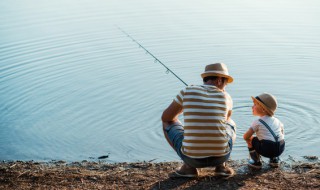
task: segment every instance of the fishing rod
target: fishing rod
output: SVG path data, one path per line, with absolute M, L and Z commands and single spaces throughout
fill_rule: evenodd
M 169 72 L 171 73 L 177 78 L 184 84 L 187 86 L 188 86 L 187 83 L 186 83 L 178 76 L 169 68 L 163 63 L 155 56 L 143 46 L 131 36 L 126 32 L 118 26 L 117 27 L 117 28 L 134 42 L 139 45 L 139 47 L 143 48 L 146 52 L 146 53 L 150 55 L 155 59 L 155 63 L 157 62 L 159 63 L 167 69 L 166 73 L 170 73 Z

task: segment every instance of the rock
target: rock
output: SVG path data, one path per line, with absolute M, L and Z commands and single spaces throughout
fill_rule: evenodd
M 109 155 L 105 155 L 98 157 L 98 159 L 104 159 L 109 157 Z

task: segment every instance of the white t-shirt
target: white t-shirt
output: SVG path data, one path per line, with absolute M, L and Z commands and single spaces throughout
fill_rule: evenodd
M 279 141 L 284 139 L 284 127 L 282 123 L 277 118 L 269 116 L 264 116 L 259 118 L 266 122 L 273 131 L 275 134 L 275 135 L 279 137 Z M 274 138 L 266 126 L 265 126 L 258 120 L 254 120 L 251 126 L 251 127 L 256 134 L 257 138 L 260 140 L 270 140 L 275 142 L 275 140 Z

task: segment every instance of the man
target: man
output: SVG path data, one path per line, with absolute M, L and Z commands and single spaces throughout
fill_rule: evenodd
M 174 177 L 194 177 L 198 176 L 197 168 L 210 167 L 215 167 L 215 175 L 229 176 L 234 174 L 233 170 L 225 165 L 230 155 L 235 137 L 235 133 L 234 124 L 230 117 L 232 112 L 232 100 L 230 96 L 225 90 L 227 84 L 233 82 L 233 78 L 229 75 L 228 70 L 226 65 L 222 63 L 214 63 L 206 66 L 205 71 L 201 75 L 204 85 L 194 85 L 188 86 L 182 90 L 180 92 L 162 115 L 163 128 L 164 134 L 168 142 L 177 153 L 184 163 L 182 167 L 174 173 Z M 183 112 L 184 120 L 184 127 L 177 117 Z

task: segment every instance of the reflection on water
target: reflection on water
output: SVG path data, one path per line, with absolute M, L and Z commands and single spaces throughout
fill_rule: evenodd
M 223 60 L 227 65 L 236 82 L 227 87 L 234 100 L 233 119 L 238 123 L 238 137 L 232 156 L 233 160 L 247 158 L 247 148 L 242 136 L 255 118 L 251 114 L 251 97 L 267 91 L 277 96 L 279 105 L 276 115 L 285 124 L 286 150 L 283 157 L 311 155 L 319 156 L 319 106 L 318 95 L 320 91 L 317 87 L 319 82 L 320 40 L 320 14 L 316 7 L 320 5 L 319 1 L 263 1 L 258 3 L 254 0 L 217 2 L 213 1 L 154 1 L 138 0 L 132 1 L 100 0 L 62 1 L 46 2 L 38 0 L 26 1 L 17 0 L 0 2 L 0 98 L 0 159 L 5 160 L 15 159 L 24 160 L 49 160 L 53 159 L 78 160 L 97 158 L 102 155 L 109 155 L 108 161 L 113 162 L 148 160 L 162 161 L 179 160 L 164 139 L 161 129 L 160 117 L 162 112 L 184 85 L 164 68 L 135 43 L 117 29 L 118 25 L 131 35 L 186 82 L 190 84 L 201 84 L 200 74 L 206 64 Z

